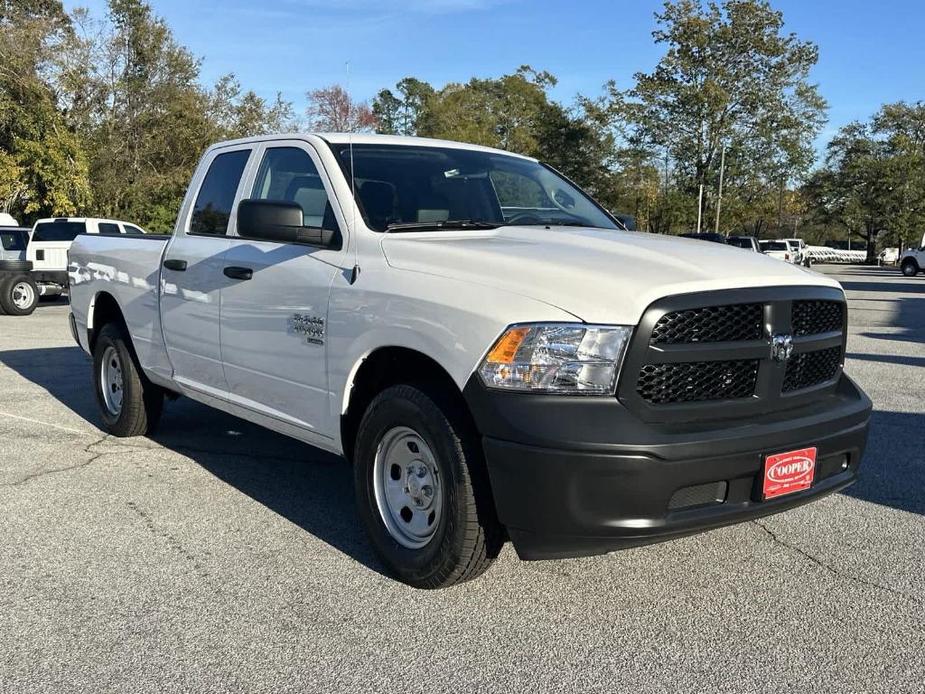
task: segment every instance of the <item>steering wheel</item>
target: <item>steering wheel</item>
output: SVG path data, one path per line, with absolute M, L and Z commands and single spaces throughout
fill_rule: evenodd
M 513 215 L 507 222 L 508 225 L 523 224 L 543 224 L 543 220 L 534 214 L 529 212 L 524 212 Z

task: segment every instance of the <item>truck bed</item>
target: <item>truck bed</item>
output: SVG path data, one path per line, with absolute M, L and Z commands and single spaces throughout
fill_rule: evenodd
M 71 309 L 75 319 L 78 339 L 85 349 L 90 348 L 87 330 L 88 320 L 104 293 L 111 295 L 123 309 L 127 327 L 142 367 L 147 372 L 170 375 L 158 309 L 158 287 L 160 279 L 161 259 L 170 235 L 129 236 L 89 235 L 77 236 L 71 247 L 68 256 L 68 272 Z

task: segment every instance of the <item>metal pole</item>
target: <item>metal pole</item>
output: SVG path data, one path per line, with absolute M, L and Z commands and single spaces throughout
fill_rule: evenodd
M 702 209 L 703 187 L 703 182 L 699 186 L 698 200 L 697 223 L 696 233 L 701 233 Z
M 723 188 L 724 172 L 724 164 L 726 145 L 723 144 L 721 152 L 721 163 L 719 180 L 716 209 L 715 233 L 719 234 L 721 204 Z

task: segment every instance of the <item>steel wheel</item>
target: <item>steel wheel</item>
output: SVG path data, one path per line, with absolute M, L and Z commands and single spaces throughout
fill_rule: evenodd
M 382 520 L 391 537 L 402 546 L 412 549 L 422 548 L 432 540 L 438 528 L 442 513 L 444 492 L 440 474 L 434 454 L 419 434 L 409 427 L 400 426 L 390 429 L 381 438 L 375 454 L 373 476 L 375 500 Z
M 105 406 L 110 414 L 117 417 L 121 413 L 123 402 L 123 371 L 120 357 L 115 347 L 109 344 L 104 351 L 100 371 L 100 384 Z
M 24 311 L 29 309 L 35 303 L 35 292 L 32 286 L 28 282 L 22 281 L 14 283 L 11 289 L 11 296 L 13 304 L 19 309 Z

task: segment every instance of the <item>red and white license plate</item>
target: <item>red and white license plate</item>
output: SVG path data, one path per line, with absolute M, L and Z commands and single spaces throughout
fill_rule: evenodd
M 763 499 L 769 499 L 808 489 L 812 484 L 814 478 L 817 448 L 813 447 L 789 452 L 780 453 L 767 456 L 764 469 L 763 492 Z

